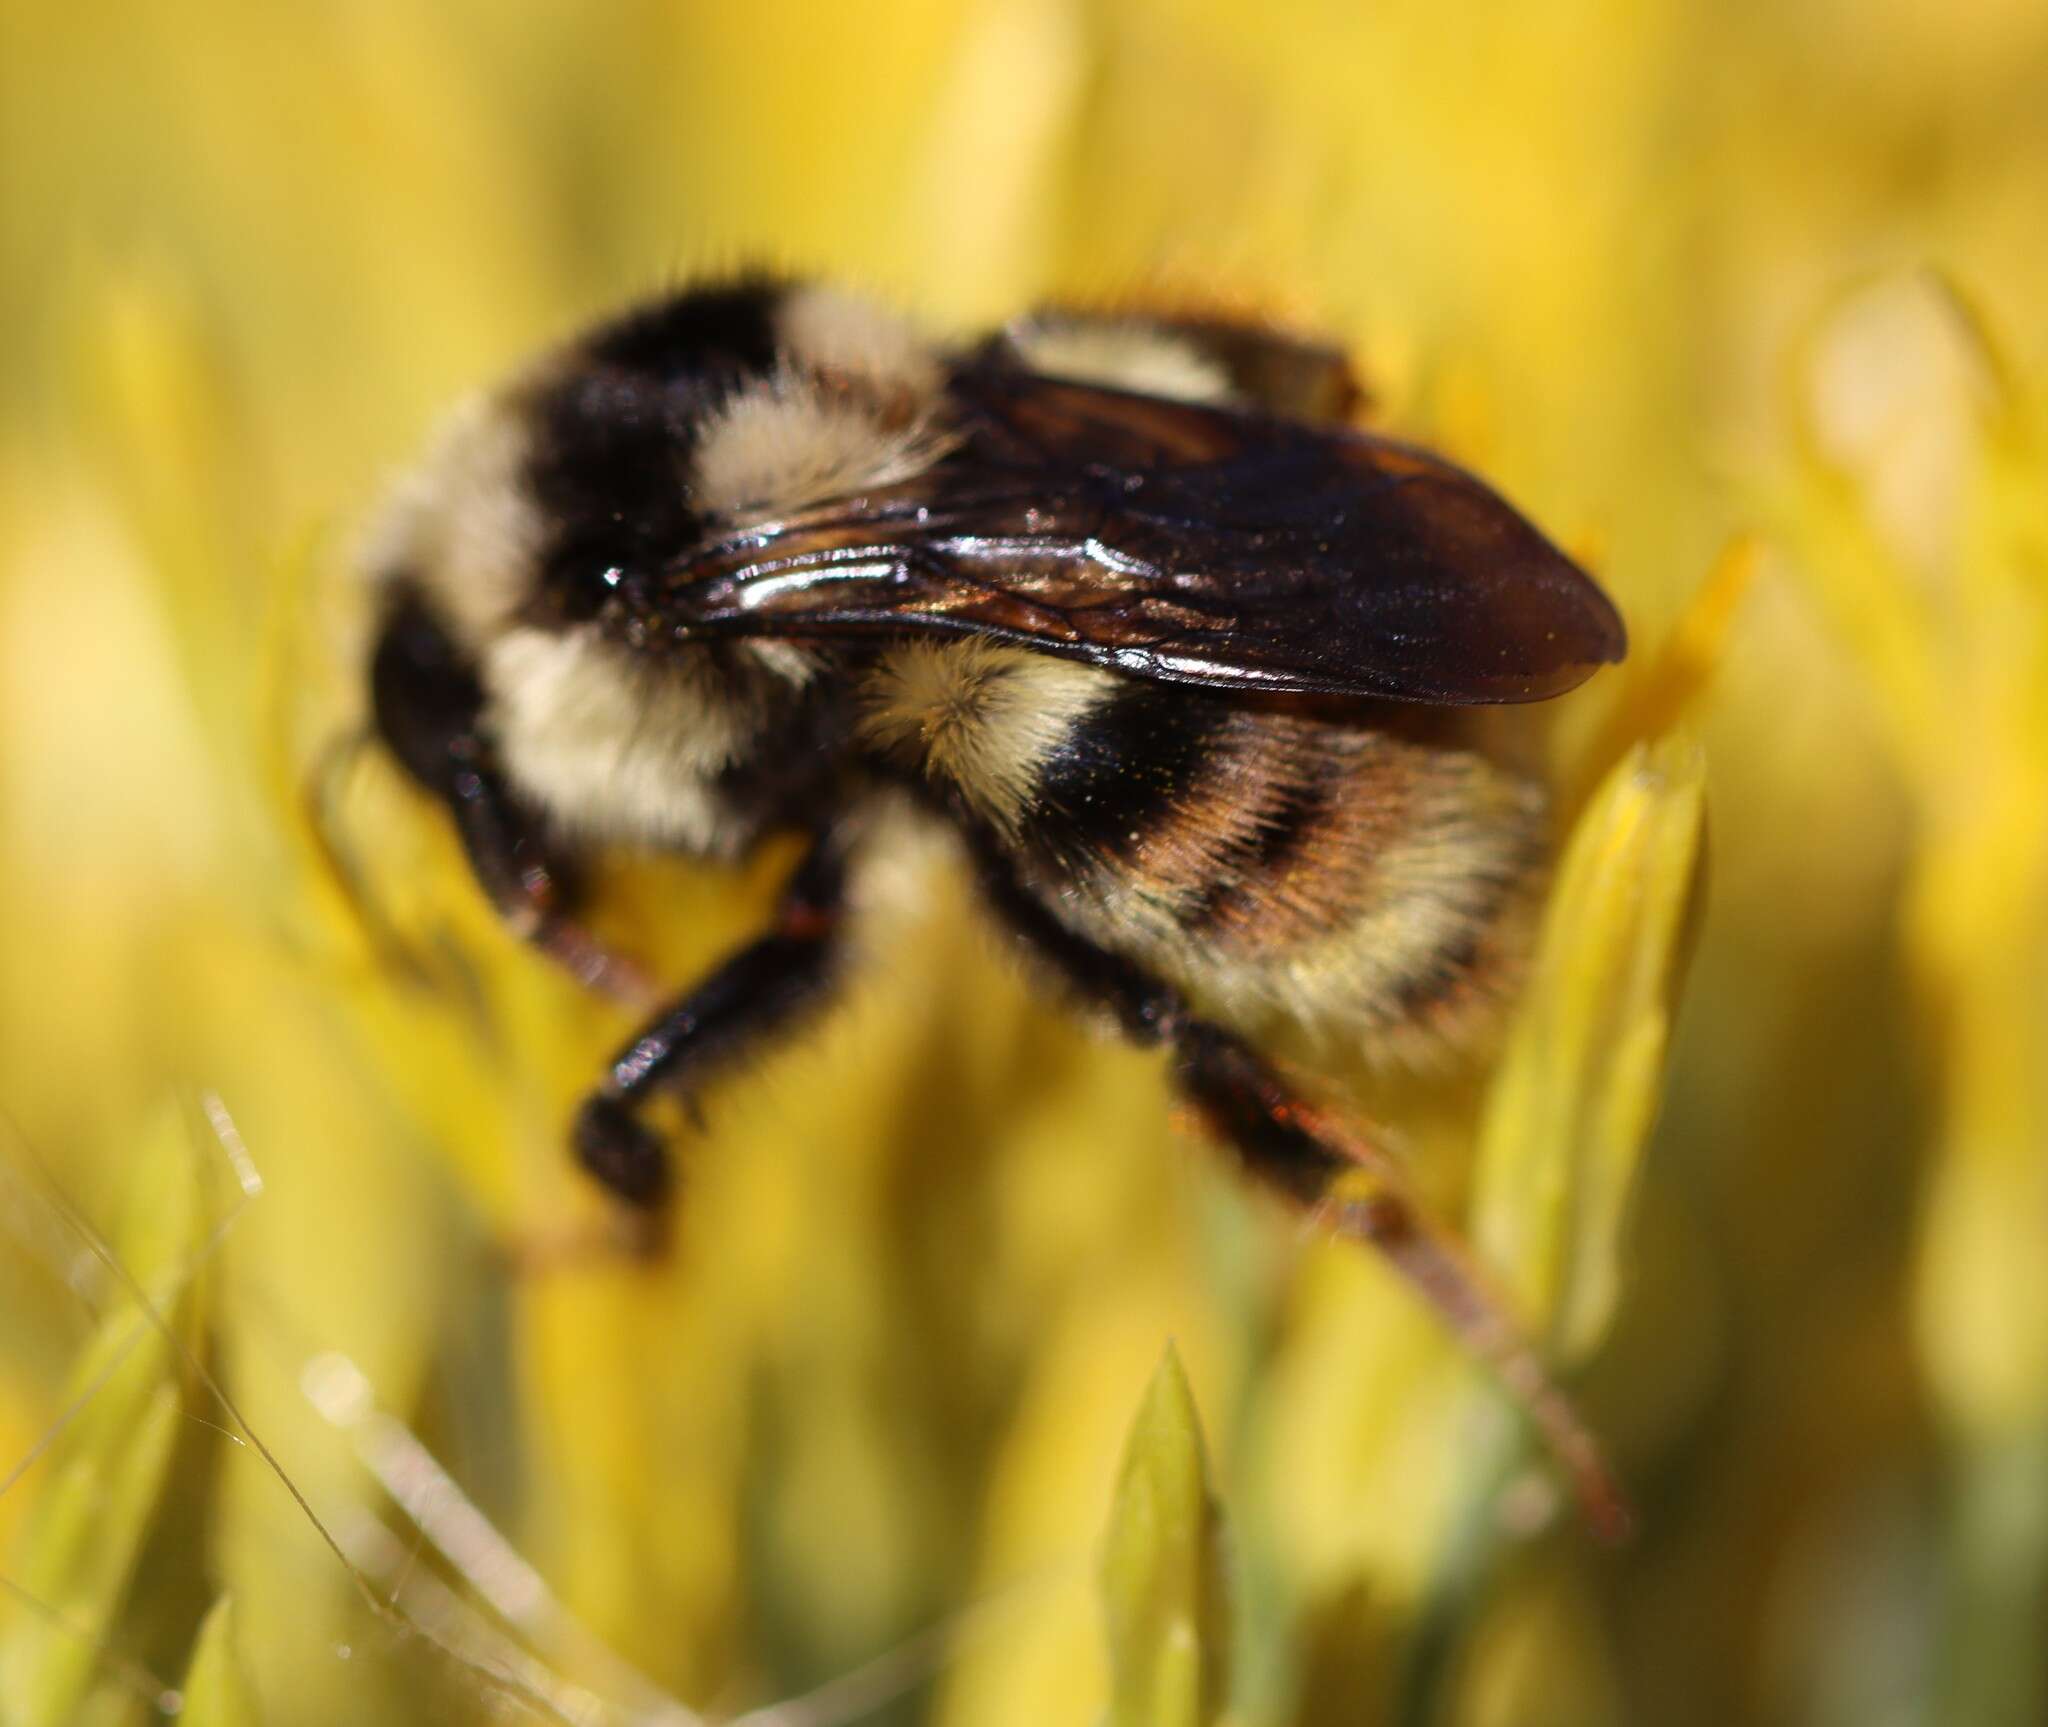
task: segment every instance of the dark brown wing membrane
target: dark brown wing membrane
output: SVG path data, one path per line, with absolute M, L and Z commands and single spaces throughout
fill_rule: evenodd
M 1566 691 L 1625 650 L 1622 622 L 1601 590 L 1507 504 L 1472 476 L 1424 452 L 1375 438 L 975 365 L 955 379 L 961 437 L 949 455 L 913 480 L 745 531 L 701 548 L 638 593 L 641 630 L 807 638 L 942 630 L 994 636 L 1151 678 L 1247 689 L 1333 693 L 1453 704 L 1536 700 Z

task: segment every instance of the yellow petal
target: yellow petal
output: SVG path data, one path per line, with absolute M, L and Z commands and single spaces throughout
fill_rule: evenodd
M 1487 1100 L 1480 1129 L 1474 1228 L 1484 1257 L 1503 1274 L 1521 1312 L 1549 1336 L 1556 1359 L 1569 1363 L 1596 1345 L 1618 1301 L 1623 1229 L 1645 1139 L 1656 1112 L 1702 834 L 1704 762 L 1699 745 L 1680 735 L 1635 745 L 1611 770 L 1579 819 L 1561 859 L 1526 997 L 1519 1008 Z

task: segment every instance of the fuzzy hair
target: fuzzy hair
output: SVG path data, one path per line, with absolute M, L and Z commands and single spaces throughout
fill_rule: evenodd
M 869 677 L 864 692 L 860 731 L 870 745 L 921 768 L 928 778 L 950 785 L 978 815 L 1003 834 L 1014 836 L 1027 817 L 1046 757 L 1063 743 L 1080 720 L 1118 686 L 1117 676 L 1100 668 L 971 638 L 949 643 L 912 643 L 886 657 Z

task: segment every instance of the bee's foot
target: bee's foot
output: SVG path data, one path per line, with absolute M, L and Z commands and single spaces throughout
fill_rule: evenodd
M 600 1092 L 586 1099 L 578 1111 L 572 1134 L 575 1151 L 580 1162 L 607 1191 L 639 1212 L 659 1213 L 671 1197 L 673 1177 L 669 1154 L 660 1136 L 632 1113 L 628 1106 L 616 1098 Z
M 518 1230 L 496 1242 L 496 1258 L 509 1276 L 518 1279 L 534 1279 L 562 1273 L 598 1270 L 624 1262 L 648 1264 L 664 1258 L 670 1241 L 670 1213 L 665 1209 L 651 1210 L 613 1206 L 605 1214 L 554 1225 Z

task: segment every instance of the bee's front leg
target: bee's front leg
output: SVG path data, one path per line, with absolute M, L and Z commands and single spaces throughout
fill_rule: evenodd
M 1024 886 L 992 845 L 977 847 L 985 891 L 997 916 L 1086 1000 L 1113 1013 L 1134 1041 L 1168 1047 L 1177 1087 L 1213 1133 L 1234 1148 L 1248 1174 L 1335 1233 L 1369 1246 L 1413 1289 L 1516 1399 L 1571 1482 L 1595 1531 L 1615 1539 L 1629 1526 L 1625 1501 L 1592 1434 L 1553 1379 L 1504 1300 L 1453 1233 L 1427 1213 L 1386 1151 L 1311 1102 L 1240 1035 L 1197 1015 L 1174 987 L 1068 929 Z
M 569 915 L 576 887 L 572 866 L 547 840 L 541 819 L 512 790 L 480 725 L 485 696 L 474 670 L 423 601 L 401 591 L 386 618 L 371 664 L 371 694 L 377 731 L 411 777 L 448 807 L 476 879 L 508 926 L 590 986 L 623 999 L 642 1001 L 647 991 L 635 968 L 597 944 Z
M 592 1175 L 620 1200 L 651 1212 L 662 1206 L 671 1192 L 672 1174 L 667 1148 L 635 1111 L 656 1090 L 688 1091 L 712 1071 L 785 1031 L 807 1009 L 822 1003 L 842 974 L 847 861 L 841 840 L 829 835 L 818 839 L 787 884 L 770 931 L 736 952 L 707 977 L 660 1012 L 614 1057 L 601 1084 L 581 1105 L 572 1134 L 577 1156 Z

